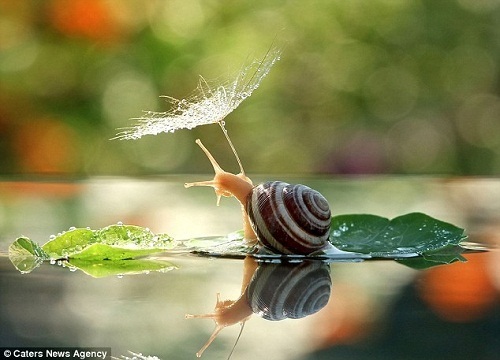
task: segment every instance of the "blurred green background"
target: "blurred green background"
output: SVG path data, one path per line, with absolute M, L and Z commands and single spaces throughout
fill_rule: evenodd
M 277 36 L 284 43 L 282 58 L 252 96 L 226 118 L 227 127 L 248 173 L 333 174 L 412 174 L 491 175 L 500 173 L 500 109 L 499 86 L 500 34 L 500 0 L 411 0 L 239 1 L 194 0 L 87 0 L 19 1 L 0 0 L 0 174 L 129 175 L 210 172 L 210 165 L 193 140 L 200 137 L 226 170 L 239 170 L 218 126 L 212 125 L 129 141 L 110 141 L 117 129 L 128 125 L 145 110 L 168 111 L 168 105 L 159 95 L 186 98 L 197 85 L 199 74 L 208 79 L 232 77 L 247 60 L 262 57 Z

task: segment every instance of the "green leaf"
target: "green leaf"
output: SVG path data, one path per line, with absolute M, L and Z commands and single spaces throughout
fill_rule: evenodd
M 167 235 L 163 234 L 156 235 L 147 228 L 133 225 L 125 225 L 117 224 L 106 227 L 95 232 L 96 242 L 109 245 L 122 246 L 131 248 L 135 247 L 143 249 L 146 248 L 151 248 L 172 249 L 176 244 L 172 238 Z
M 164 251 L 164 249 L 158 248 L 144 248 L 146 249 L 137 248 L 129 249 L 105 244 L 95 243 L 86 247 L 82 251 L 71 254 L 70 259 L 78 259 L 83 261 L 118 260 L 127 260 L 145 256 Z
M 375 257 L 398 257 L 422 255 L 452 245 L 458 245 L 465 237 L 463 229 L 421 213 L 410 213 L 390 220 L 379 216 L 361 214 L 336 216 L 332 218 L 331 229 L 329 240 L 334 245 L 341 250 L 369 254 Z
M 49 260 L 49 255 L 45 253 L 43 249 L 37 244 L 28 238 L 26 237 L 20 237 L 9 246 L 9 258 L 13 265 L 22 273 L 28 273 L 40 265 L 45 260 Z
M 91 276 L 97 278 L 120 275 L 146 274 L 152 271 L 166 272 L 178 268 L 173 264 L 166 261 L 142 259 L 138 260 L 131 259 L 127 260 L 88 260 L 77 258 L 69 259 L 68 264 L 70 268 L 78 269 Z
M 101 277 L 116 274 L 143 273 L 147 271 L 163 271 L 174 268 L 172 264 L 165 261 L 155 261 L 147 259 L 136 259 L 178 247 L 178 243 L 166 234 L 153 234 L 149 229 L 131 225 L 116 224 L 95 231 L 88 228 L 73 228 L 56 236 L 52 236 L 50 240 L 41 247 L 34 242 L 27 238 L 18 238 L 10 247 L 9 254 L 12 262 L 17 269 L 22 272 L 29 272 L 40 265 L 44 260 L 55 260 L 70 261 L 72 269 L 80 268 L 92 276 Z
M 59 234 L 42 246 L 42 249 L 52 258 L 61 258 L 69 256 L 75 252 L 79 252 L 85 247 L 95 242 L 95 236 L 93 230 L 86 228 L 73 228 L 68 231 Z
M 133 258 L 146 255 L 153 253 L 163 251 L 175 247 L 176 245 L 172 238 L 164 234 L 155 235 L 149 229 L 133 225 L 126 225 L 116 224 L 97 230 L 92 230 L 88 228 L 74 228 L 59 234 L 42 246 L 43 250 L 50 255 L 51 258 L 68 258 L 77 256 L 84 257 L 89 261 L 92 257 L 96 260 L 106 259 L 111 253 L 110 247 L 123 248 L 112 253 L 115 259 Z M 99 244 L 108 246 L 97 247 L 93 246 Z M 98 252 L 103 250 L 103 254 Z
M 400 263 L 412 268 L 421 270 L 440 265 L 450 264 L 457 261 L 466 262 L 467 260 L 461 254 L 466 250 L 460 246 L 454 245 L 450 245 L 443 248 L 427 252 L 422 255 L 423 256 L 418 257 L 396 260 Z

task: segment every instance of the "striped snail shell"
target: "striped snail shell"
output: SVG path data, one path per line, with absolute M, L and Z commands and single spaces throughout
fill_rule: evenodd
M 216 174 L 212 180 L 186 183 L 184 187 L 201 186 L 209 186 L 214 188 L 219 203 L 221 196 L 233 196 L 238 199 L 242 207 L 244 231 L 244 237 L 250 243 L 254 243 L 257 239 L 263 245 L 275 252 L 286 254 L 308 255 L 321 249 L 332 246 L 328 241 L 331 218 L 331 212 L 327 200 L 319 192 L 301 184 L 294 185 L 279 181 L 266 182 L 255 187 L 252 182 L 245 174 L 238 157 L 222 124 L 221 126 L 240 166 L 240 173 L 236 174 L 229 173 L 223 170 L 212 155 L 199 140 L 196 141 L 210 161 Z
M 270 181 L 259 185 L 253 188 L 246 201 L 246 211 L 253 229 L 262 245 L 283 254 L 301 254 L 306 255 L 325 247 L 328 241 L 331 218 L 331 213 L 328 202 L 322 194 L 304 185 L 298 184 L 294 185 L 279 181 Z
M 288 318 L 297 319 L 316 313 L 328 303 L 332 287 L 329 265 L 318 261 L 306 261 L 299 263 L 264 263 L 260 264 L 246 290 L 247 301 L 252 308 L 252 312 L 268 320 L 276 321 Z

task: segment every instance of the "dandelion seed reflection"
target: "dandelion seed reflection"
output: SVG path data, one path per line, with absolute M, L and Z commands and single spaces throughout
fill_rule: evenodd
M 164 96 L 171 105 L 171 109 L 166 112 L 160 112 L 146 111 L 144 116 L 134 119 L 138 123 L 130 127 L 122 129 L 113 139 L 134 140 L 146 135 L 156 135 L 160 133 L 169 133 L 181 129 L 192 129 L 198 126 L 216 123 L 220 123 L 224 118 L 234 110 L 259 87 L 260 83 L 267 75 L 272 67 L 280 58 L 281 50 L 273 45 L 261 60 L 256 60 L 243 67 L 234 80 L 216 84 L 210 84 L 201 76 L 197 87 L 191 96 L 181 100 L 168 96 Z

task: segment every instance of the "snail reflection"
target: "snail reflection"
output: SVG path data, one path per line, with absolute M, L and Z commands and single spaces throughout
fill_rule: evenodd
M 214 313 L 197 315 L 187 314 L 186 318 L 198 318 L 213 319 L 216 325 L 214 331 L 206 343 L 196 355 L 200 357 L 221 331 L 226 327 L 240 323 L 242 325 L 254 314 L 268 320 L 275 321 L 287 319 L 299 319 L 315 313 L 322 309 L 329 301 L 332 286 L 329 264 L 314 260 L 297 263 L 284 262 L 276 263 L 259 262 L 250 256 L 244 260 L 244 270 L 241 294 L 237 300 L 222 300 L 218 293 Z

